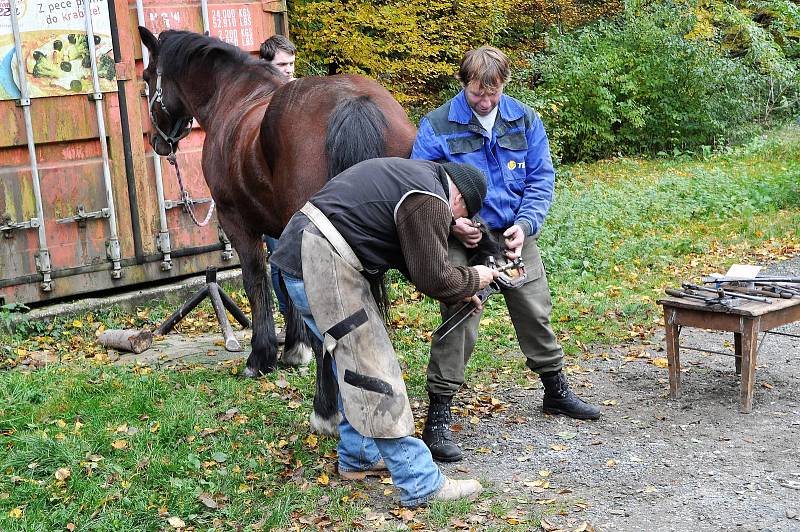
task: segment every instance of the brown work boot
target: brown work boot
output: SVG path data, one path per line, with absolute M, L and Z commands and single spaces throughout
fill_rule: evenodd
M 382 458 L 377 463 L 368 470 L 358 471 L 346 471 L 338 470 L 339 477 L 343 480 L 351 481 L 358 480 L 363 480 L 368 476 L 380 476 L 388 472 L 387 466 Z
M 441 488 L 436 493 L 431 500 L 444 501 L 450 501 L 465 498 L 473 500 L 482 492 L 482 486 L 478 481 L 473 479 L 467 479 L 463 480 L 451 479 L 445 476 L 445 481 Z

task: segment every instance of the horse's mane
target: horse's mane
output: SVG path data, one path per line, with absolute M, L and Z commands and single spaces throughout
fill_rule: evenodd
M 176 77 L 185 75 L 192 62 L 196 61 L 213 60 L 218 67 L 235 67 L 235 71 L 250 76 L 255 72 L 268 75 L 258 77 L 274 77 L 278 79 L 283 79 L 283 74 L 276 68 L 266 61 L 254 57 L 237 47 L 214 37 L 187 31 L 173 30 L 169 30 L 159 33 L 159 64 L 163 72 L 168 72 Z M 241 69 L 242 65 L 259 65 L 260 69 Z

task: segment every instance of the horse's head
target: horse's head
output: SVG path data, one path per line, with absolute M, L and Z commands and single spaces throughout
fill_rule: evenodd
M 171 155 L 177 150 L 179 141 L 188 135 L 191 131 L 193 118 L 181 99 L 179 89 L 173 79 L 162 70 L 162 63 L 159 52 L 161 47 L 158 39 L 147 28 L 139 26 L 142 45 L 149 51 L 149 64 L 142 74 L 148 88 L 148 106 L 152 129 L 148 134 L 151 145 L 156 153 L 163 156 Z

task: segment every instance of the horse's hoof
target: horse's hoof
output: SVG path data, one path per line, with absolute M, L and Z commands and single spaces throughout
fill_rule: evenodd
M 313 356 L 313 351 L 310 346 L 303 343 L 298 343 L 286 352 L 284 352 L 280 360 L 283 365 L 298 367 L 307 366 L 310 362 Z
M 246 366 L 242 373 L 242 376 L 248 378 L 258 378 L 271 372 L 275 370 L 275 368 L 269 369 L 265 372 L 259 370 L 251 367 L 250 366 Z
M 243 370 L 242 375 L 243 377 L 250 378 L 257 378 L 260 376 L 258 371 L 248 366 Z
M 341 415 L 338 411 L 333 417 L 327 418 L 320 417 L 315 411 L 311 413 L 310 420 L 311 431 L 316 433 L 331 436 L 338 436 L 338 426 L 341 421 Z

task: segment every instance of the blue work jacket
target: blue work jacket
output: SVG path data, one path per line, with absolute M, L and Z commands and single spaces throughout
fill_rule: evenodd
M 505 229 L 516 223 L 529 235 L 539 233 L 552 201 L 554 185 L 554 171 L 547 137 L 541 120 L 532 108 L 506 94 L 501 96 L 495 123 L 491 133 L 485 130 L 474 115 L 462 90 L 457 96 L 422 118 L 410 158 L 473 164 L 485 173 L 488 181 L 488 193 L 479 214 L 493 230 Z

